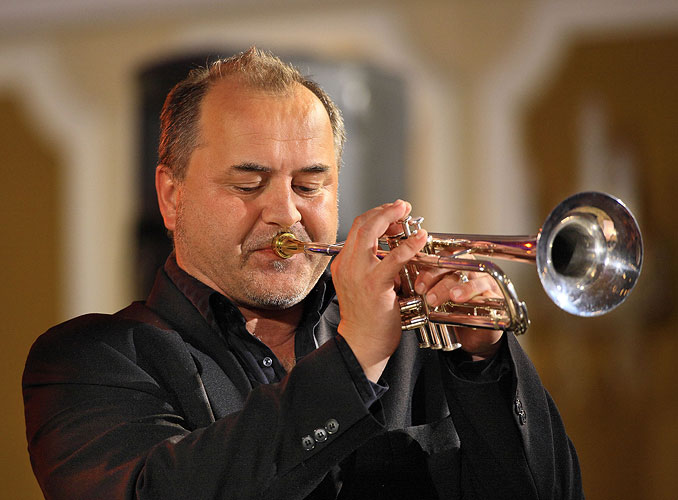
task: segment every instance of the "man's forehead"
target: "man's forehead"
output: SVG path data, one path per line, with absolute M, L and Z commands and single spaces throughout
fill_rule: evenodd
M 209 88 L 203 100 L 203 109 L 215 106 L 225 111 L 230 109 L 235 110 L 242 109 L 257 102 L 267 100 L 296 101 L 299 106 L 310 106 L 323 105 L 319 98 L 310 90 L 298 82 L 293 82 L 287 87 L 278 89 L 274 88 L 258 88 L 246 83 L 243 78 L 231 77 L 226 77 L 212 84 Z
M 220 135 L 226 132 L 230 137 L 251 135 L 264 137 L 266 130 L 275 130 L 268 127 L 280 119 L 292 118 L 293 122 L 288 122 L 285 128 L 278 128 L 281 137 L 316 139 L 322 137 L 333 138 L 333 134 L 329 117 L 322 103 L 314 93 L 302 85 L 297 83 L 287 92 L 268 91 L 243 85 L 235 79 L 228 78 L 213 85 L 203 100 L 200 119 L 200 134 L 203 140 L 208 140 L 209 136 L 215 133 Z

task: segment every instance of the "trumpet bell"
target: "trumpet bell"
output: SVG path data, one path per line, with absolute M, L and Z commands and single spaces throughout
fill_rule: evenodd
M 643 248 L 641 232 L 633 215 L 620 200 L 607 194 L 596 192 L 582 192 L 574 195 L 561 202 L 548 216 L 537 237 L 537 248 L 536 265 L 543 288 L 554 303 L 564 310 L 574 315 L 588 317 L 605 314 L 623 302 L 635 285 L 641 271 L 643 256 Z

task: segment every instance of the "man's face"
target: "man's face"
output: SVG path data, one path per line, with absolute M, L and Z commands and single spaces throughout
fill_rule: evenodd
M 271 249 L 272 237 L 283 230 L 291 230 L 300 240 L 334 242 L 336 238 L 338 169 L 330 120 L 322 104 L 312 92 L 299 84 L 290 95 L 278 95 L 239 88 L 236 83 L 228 80 L 216 84 L 203 99 L 199 145 L 192 154 L 184 180 L 178 183 L 176 193 L 175 249 L 179 265 L 189 273 L 243 306 L 259 308 L 285 308 L 300 302 L 314 286 L 327 264 L 328 257 L 298 255 L 286 260 L 279 259 Z

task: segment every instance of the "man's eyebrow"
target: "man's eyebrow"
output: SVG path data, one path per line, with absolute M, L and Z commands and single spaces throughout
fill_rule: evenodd
M 246 162 L 247 163 L 242 163 L 234 165 L 230 168 L 242 172 L 256 172 L 267 173 L 272 171 L 271 167 L 267 167 L 256 163 Z
M 305 173 L 323 173 L 327 172 L 331 170 L 331 166 L 319 163 L 315 164 L 299 169 L 300 172 Z
M 246 162 L 230 166 L 232 169 L 241 172 L 249 172 L 268 173 L 272 172 L 272 168 L 252 162 Z M 332 167 L 321 163 L 306 166 L 296 170 L 301 173 L 324 173 L 330 171 Z

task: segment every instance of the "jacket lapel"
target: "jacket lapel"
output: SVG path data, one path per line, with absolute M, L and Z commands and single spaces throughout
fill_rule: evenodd
M 517 381 L 514 380 L 515 391 L 513 404 L 514 410 L 514 415 L 524 443 L 526 457 L 535 483 L 540 494 L 549 493 L 553 490 L 554 477 L 552 472 L 555 461 L 553 445 L 554 441 L 553 430 L 547 397 L 535 367 L 520 347 L 516 337 L 508 334 L 508 344 L 515 367 L 514 373 L 518 375 Z M 523 412 L 522 417 L 520 413 L 521 407 Z
M 154 286 L 146 302 L 146 306 L 155 312 L 165 320 L 172 329 L 176 330 L 187 343 L 204 352 L 214 359 L 230 380 L 238 392 L 239 399 L 243 402 L 252 388 L 251 384 L 239 363 L 222 338 L 213 331 L 205 320 L 190 302 L 176 287 L 162 269 L 158 273 Z

